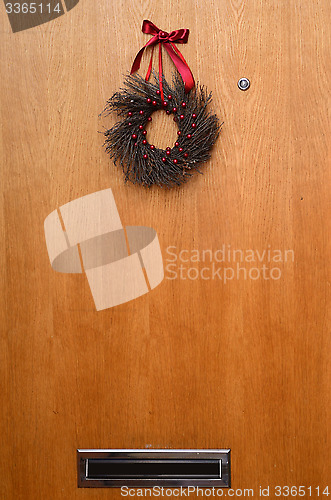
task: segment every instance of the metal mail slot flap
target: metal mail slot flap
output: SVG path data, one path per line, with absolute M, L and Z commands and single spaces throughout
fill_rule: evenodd
M 230 450 L 149 450 L 77 450 L 78 486 L 91 488 L 102 487 L 148 487 L 159 486 L 176 487 L 181 486 L 186 487 L 190 486 L 211 487 L 230 487 Z

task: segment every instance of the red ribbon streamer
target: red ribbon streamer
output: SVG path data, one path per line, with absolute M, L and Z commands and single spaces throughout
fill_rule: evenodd
M 184 84 L 186 94 L 196 85 L 191 71 L 189 67 L 181 53 L 174 43 L 187 43 L 189 34 L 189 29 L 184 29 L 176 30 L 169 33 L 162 31 L 149 20 L 143 20 L 142 33 L 153 35 L 153 36 L 138 53 L 136 56 L 131 69 L 131 74 L 139 70 L 141 61 L 145 48 L 152 46 L 152 52 L 151 57 L 146 77 L 146 81 L 149 79 L 152 67 L 152 62 L 154 47 L 155 45 L 159 44 L 159 79 L 161 95 L 161 99 L 164 101 L 162 79 L 162 62 L 161 45 L 165 48 L 182 77 Z

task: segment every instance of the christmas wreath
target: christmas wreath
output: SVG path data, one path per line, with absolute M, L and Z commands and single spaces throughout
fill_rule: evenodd
M 216 114 L 211 113 L 207 108 L 212 96 L 201 86 L 196 87 L 191 73 L 183 57 L 173 43 L 186 43 L 189 30 L 179 30 L 169 34 L 161 31 L 149 21 L 144 21 L 143 31 L 155 35 L 139 52 L 134 62 L 131 72 L 125 79 L 125 86 L 108 100 L 103 113 L 106 115 L 114 112 L 122 119 L 111 128 L 105 131 L 105 148 L 115 164 L 119 163 L 123 169 L 125 180 L 148 186 L 156 185 L 170 187 L 182 184 L 191 176 L 193 171 L 199 171 L 199 166 L 210 158 L 211 150 L 220 132 L 220 125 Z M 146 126 L 152 121 L 152 115 L 159 109 L 172 116 L 178 127 L 178 138 L 174 145 L 161 149 L 148 142 Z M 145 47 L 159 43 L 159 74 L 154 76 L 154 83 L 149 81 L 152 63 L 152 54 L 149 69 L 145 79 L 138 75 L 132 75 L 139 67 L 142 54 Z M 163 44 L 174 61 L 179 72 L 175 74 L 171 85 L 165 80 L 162 69 L 161 47 Z

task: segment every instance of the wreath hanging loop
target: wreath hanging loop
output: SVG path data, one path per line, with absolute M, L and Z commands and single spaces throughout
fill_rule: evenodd
M 125 86 L 108 100 L 103 113 L 106 115 L 115 112 L 121 119 L 110 129 L 105 131 L 105 149 L 115 163 L 119 162 L 124 172 L 125 180 L 148 186 L 156 185 L 170 187 L 182 184 L 192 175 L 192 171 L 198 171 L 199 165 L 210 158 L 210 152 L 220 132 L 220 125 L 217 116 L 208 111 L 207 106 L 211 102 L 211 97 L 202 86 L 195 87 L 193 76 L 186 62 L 174 43 L 187 43 L 188 30 L 179 30 L 169 33 L 163 32 L 148 20 L 143 22 L 143 31 L 153 35 L 152 39 L 138 52 L 129 75 L 125 78 Z M 146 126 L 152 119 L 152 114 L 158 110 L 164 110 L 168 115 L 172 115 L 178 127 L 178 137 L 174 145 L 161 150 L 148 142 Z M 154 82 L 149 81 L 152 64 L 152 56 L 145 79 L 138 75 L 133 75 L 139 68 L 142 55 L 146 47 L 153 46 L 159 43 L 159 75 L 153 73 Z M 163 76 L 161 49 L 162 44 L 166 48 L 178 71 L 174 75 L 170 85 Z
M 188 42 L 189 30 L 185 29 L 176 30 L 169 33 L 162 31 L 154 24 L 148 20 L 143 20 L 142 33 L 153 35 L 153 36 L 139 51 L 134 60 L 131 70 L 131 74 L 132 74 L 139 70 L 142 56 L 147 47 L 152 47 L 150 62 L 145 80 L 148 81 L 151 73 L 153 57 L 153 53 L 155 45 L 159 44 L 159 81 L 161 100 L 164 102 L 162 58 L 161 48 L 164 47 L 169 55 L 178 71 L 182 77 L 184 84 L 186 94 L 195 86 L 194 78 L 190 69 L 182 54 L 174 43 L 185 44 Z

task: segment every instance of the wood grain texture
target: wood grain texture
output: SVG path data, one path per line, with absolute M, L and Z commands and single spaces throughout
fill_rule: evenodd
M 1 402 L 0 499 L 10 500 L 121 498 L 118 490 L 78 490 L 76 484 L 76 448 L 232 448 L 232 488 L 254 488 L 279 485 L 326 486 L 330 475 L 330 214 L 331 110 L 329 83 L 331 68 L 331 6 L 328 0 L 304 1 L 259 0 L 201 1 L 150 0 L 142 2 L 81 0 L 73 10 L 48 24 L 13 34 L 2 4 L 0 9 L 1 29 L 0 133 L 1 149 L 1 324 L 0 365 L 2 385 Z M 102 151 L 103 135 L 96 133 L 113 122 L 97 118 L 108 97 L 119 88 L 136 52 L 148 39 L 140 30 L 144 17 L 166 30 L 190 27 L 189 43 L 181 49 L 197 80 L 213 91 L 213 107 L 225 124 L 209 164 L 185 186 L 169 191 L 124 185 L 122 175 Z M 156 229 L 165 259 L 169 244 L 181 249 L 218 249 L 227 244 L 233 249 L 293 249 L 294 261 L 279 263 L 282 274 L 280 280 L 250 279 L 217 280 L 165 280 L 160 286 L 140 299 L 96 313 L 87 282 L 82 276 L 58 274 L 51 270 L 42 227 L 47 214 L 70 200 L 111 186 L 124 225 L 147 225 Z M 175 132 L 165 117 L 153 121 L 153 142 L 165 145 Z M 248 92 L 238 91 L 237 80 L 244 75 L 252 81 Z M 173 68 L 164 56 L 166 76 Z

